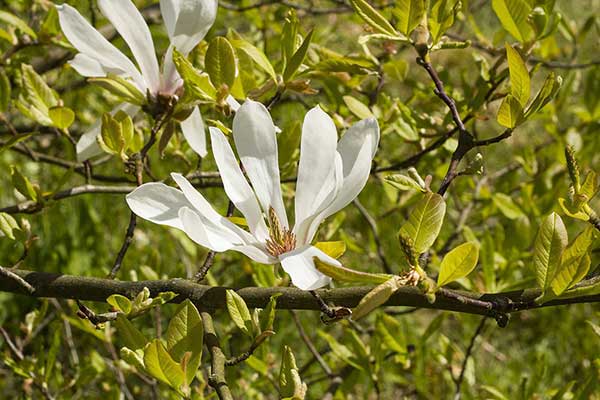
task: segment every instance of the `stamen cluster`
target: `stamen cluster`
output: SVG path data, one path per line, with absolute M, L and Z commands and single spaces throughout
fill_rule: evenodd
M 283 228 L 272 206 L 269 210 L 269 215 L 270 237 L 266 242 L 266 250 L 275 257 L 295 249 L 296 247 L 296 237 L 294 233 L 287 228 Z

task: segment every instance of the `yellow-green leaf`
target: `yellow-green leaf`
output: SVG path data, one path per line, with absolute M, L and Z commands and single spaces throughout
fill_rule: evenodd
M 509 70 L 511 93 L 519 102 L 524 109 L 530 97 L 531 86 L 529 73 L 525 64 L 519 53 L 512 47 L 508 44 L 505 45 Z
M 314 31 L 312 29 L 306 36 L 300 46 L 293 55 L 287 63 L 285 69 L 283 73 L 283 78 L 284 82 L 288 82 L 293 79 L 297 72 L 300 67 L 304 61 L 310 45 Z
M 566 290 L 570 288 L 584 278 L 590 268 L 591 260 L 588 253 L 594 239 L 595 227 L 589 226 L 580 234 L 576 238 L 565 250 L 562 255 L 560 265 L 554 278 L 551 283 L 553 291 L 556 295 L 560 295 Z
M 346 105 L 351 112 L 360 119 L 373 118 L 374 116 L 369 107 L 354 97 L 350 96 L 343 96 L 343 100 Z
M 346 245 L 344 241 L 329 241 L 325 242 L 317 242 L 314 246 L 316 247 L 331 257 L 337 259 L 345 253 L 346 249 Z
M 396 25 L 399 31 L 408 37 L 421 21 L 426 10 L 426 4 L 425 0 L 398 0 L 393 10 L 394 15 L 398 21 Z
M 188 354 L 185 365 L 186 385 L 190 385 L 194 378 L 201 361 L 203 341 L 203 327 L 200 315 L 193 303 L 187 298 L 178 308 L 175 314 L 171 319 L 168 326 L 166 335 L 167 349 L 169 353 L 175 361 L 181 363 Z
M 400 228 L 400 233 L 412 240 L 414 249 L 417 253 L 422 253 L 431 247 L 438 235 L 442 225 L 446 210 L 446 205 L 442 196 L 435 193 L 425 193 L 410 214 L 407 222 Z
M 131 82 L 119 76 L 110 74 L 106 77 L 101 77 L 89 78 L 88 81 L 96 84 L 102 87 L 121 99 L 122 100 L 128 103 L 136 105 L 143 105 L 146 101 L 145 95 Z
M 231 318 L 237 327 L 248 336 L 253 337 L 253 327 L 250 312 L 243 298 L 237 294 L 234 290 L 226 290 L 226 304 Z
M 116 310 L 121 312 L 126 315 L 130 313 L 132 309 L 132 304 L 130 299 L 122 295 L 118 294 L 113 294 L 107 298 L 106 302 L 112 306 Z
M 231 88 L 235 80 L 237 73 L 237 61 L 233 47 L 225 37 L 218 36 L 211 40 L 208 47 L 205 58 L 205 67 L 212 83 L 215 88 L 220 88 L 224 86 Z
M 525 42 L 531 38 L 533 31 L 528 23 L 527 19 L 531 11 L 531 7 L 526 0 L 492 0 L 492 7 L 505 30 L 506 30 L 521 43 Z
M 176 50 L 173 53 L 173 61 L 179 73 L 184 80 L 187 92 L 192 92 L 195 98 L 207 100 L 214 100 L 216 97 L 216 90 L 211 81 L 209 75 L 196 69 L 189 60 Z
M 146 370 L 150 375 L 164 383 L 179 391 L 181 386 L 184 382 L 185 377 L 184 372 L 179 364 L 172 359 L 160 339 L 155 339 L 146 346 L 144 353 L 144 365 Z
M 497 116 L 497 122 L 501 125 L 507 128 L 512 129 L 516 127 L 522 120 L 523 116 L 523 110 L 521 104 L 509 93 L 503 100 L 499 108 Z
M 379 284 L 384 282 L 391 278 L 391 275 L 385 274 L 378 274 L 356 271 L 342 266 L 338 266 L 323 262 L 316 257 L 314 259 L 317 270 L 337 281 L 344 282 L 366 284 Z
M 467 242 L 458 246 L 446 254 L 441 262 L 440 271 L 437 282 L 437 286 L 440 287 L 466 276 L 474 269 L 477 264 L 479 253 L 479 245 L 475 242 Z
M 5 112 L 8 108 L 10 102 L 11 96 L 11 87 L 10 82 L 6 74 L 4 69 L 0 69 L 0 112 Z
M 394 36 L 397 34 L 396 30 L 392 26 L 385 17 L 372 7 L 367 1 L 363 0 L 350 0 L 350 2 L 353 7 L 358 15 L 368 24 L 378 32 L 384 34 Z
M 554 98 L 560 88 L 562 84 L 562 77 L 558 76 L 557 78 L 554 73 L 555 72 L 550 72 L 546 78 L 542 87 L 538 92 L 536 96 L 528 108 L 525 114 L 526 117 L 540 110 Z
M 24 196 L 30 200 L 37 201 L 38 199 L 38 195 L 34 187 L 31 183 L 29 179 L 22 174 L 16 167 L 12 166 L 11 167 L 12 183 L 16 190 Z
M 281 368 L 279 378 L 280 393 L 280 398 L 284 399 L 303 400 L 305 397 L 307 389 L 307 385 L 302 382 L 296 362 L 292 351 L 290 347 L 284 346 Z
M 36 33 L 29 27 L 27 23 L 15 15 L 5 11 L 0 10 L 0 20 L 8 24 L 17 28 L 25 34 L 29 35 L 32 39 L 36 39 L 37 37 Z
M 514 202 L 510 197 L 505 194 L 501 193 L 495 193 L 492 197 L 493 202 L 503 215 L 510 219 L 516 219 L 525 215 L 521 209 Z
M 567 232 L 563 222 L 559 215 L 554 212 L 545 218 L 539 229 L 534 245 L 533 262 L 536 273 L 536 279 L 539 286 L 544 292 L 550 287 L 551 283 L 555 276 L 561 261 L 562 254 L 568 242 Z
M 264 53 L 259 49 L 247 41 L 241 39 L 231 40 L 231 44 L 237 49 L 244 52 L 248 56 L 261 68 L 277 83 L 277 76 L 275 71 L 272 65 L 269 60 Z
M 59 106 L 55 107 L 49 109 L 49 116 L 52 121 L 53 125 L 57 128 L 61 130 L 65 130 L 69 128 L 74 121 L 75 117 L 75 113 L 68 107 Z
M 374 288 L 363 297 L 352 313 L 352 319 L 356 321 L 367 315 L 372 311 L 386 302 L 393 294 L 396 291 L 401 287 L 401 281 L 398 276 L 394 276 Z
M 123 314 L 118 314 L 117 319 L 115 322 L 115 326 L 119 335 L 120 339 L 125 343 L 125 346 L 133 351 L 144 348 L 148 342 L 148 340 Z

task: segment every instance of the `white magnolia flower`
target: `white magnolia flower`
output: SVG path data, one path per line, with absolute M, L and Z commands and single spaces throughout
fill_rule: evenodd
M 242 171 L 228 140 L 219 129 L 210 127 L 212 150 L 222 179 L 225 192 L 247 221 L 249 233 L 216 212 L 201 194 L 180 174 L 171 174 L 181 190 L 159 183 L 147 183 L 134 190 L 126 199 L 133 212 L 149 221 L 181 229 L 195 242 L 217 252 L 234 250 L 242 253 L 259 263 L 272 264 L 280 262 L 283 268 L 291 277 L 293 284 L 304 290 L 313 290 L 327 285 L 331 280 L 315 268 L 314 257 L 339 267 L 340 263 L 310 244 L 321 222 L 350 203 L 361 191 L 369 176 L 371 163 L 377 148 L 379 139 L 379 128 L 376 119 L 366 119 L 352 126 L 338 142 L 336 128 L 331 118 L 317 106 L 307 113 L 303 125 L 295 201 L 295 225 L 290 228 L 281 193 L 276 128 L 266 108 L 259 103 L 247 99 L 236 114 L 233 123 L 233 139 L 248 180 Z
M 57 5 L 60 25 L 65 36 L 79 52 L 70 63 L 72 67 L 85 77 L 103 77 L 112 74 L 131 80 L 142 93 L 148 93 L 152 96 L 162 95 L 169 96 L 175 94 L 183 83 L 172 60 L 172 55 L 175 48 L 185 56 L 202 40 L 214 22 L 217 10 L 217 0 L 160 0 L 160 8 L 170 41 L 170 45 L 165 56 L 162 73 L 159 68 L 152 37 L 143 17 L 131 0 L 98 0 L 98 5 L 101 11 L 123 38 L 131 50 L 139 68 L 86 21 L 77 10 L 67 4 Z M 202 118 L 198 108 L 195 108 L 188 118 L 181 123 L 182 131 L 191 148 L 202 156 L 206 155 L 206 142 Z M 85 160 L 102 152 L 97 142 L 97 137 L 101 132 L 99 122 L 81 137 L 77 145 L 78 160 Z M 122 110 L 132 116 L 139 111 L 139 107 L 128 104 L 121 104 L 112 113 Z

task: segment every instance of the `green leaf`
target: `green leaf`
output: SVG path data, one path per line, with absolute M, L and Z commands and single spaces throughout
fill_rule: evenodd
M 269 60 L 264 53 L 264 52 L 259 49 L 247 41 L 241 39 L 231 40 L 233 47 L 245 53 L 249 57 L 262 69 L 277 83 L 277 75 L 272 65 Z
M 212 39 L 209 44 L 205 58 L 205 67 L 207 72 L 214 87 L 218 89 L 224 86 L 231 88 L 235 80 L 237 73 L 237 61 L 234 50 L 230 42 L 224 37 L 219 36 Z
M 528 23 L 527 19 L 531 11 L 531 7 L 526 0 L 492 0 L 492 7 L 505 30 L 506 30 L 521 43 L 524 43 L 532 37 L 533 31 Z
M 594 171 L 590 171 L 586 176 L 582 185 L 577 194 L 585 199 L 586 203 L 597 195 L 599 187 L 598 175 Z
M 564 292 L 559 298 L 564 299 L 586 296 L 592 296 L 600 294 L 600 279 L 590 279 L 589 282 L 584 281 L 572 288 Z
M 16 190 L 28 199 L 34 201 L 38 201 L 38 195 L 34 187 L 31 183 L 28 178 L 21 174 L 19 170 L 15 166 L 11 166 L 12 183 Z
M 525 118 L 539 111 L 554 98 L 560 88 L 562 84 L 562 77 L 558 76 L 557 78 L 554 73 L 555 72 L 550 72 L 546 78 L 542 87 L 538 92 L 536 96 L 530 105 L 525 113 Z
M 243 298 L 237 294 L 234 290 L 226 290 L 226 304 L 231 318 L 238 328 L 248 336 L 253 337 L 253 326 L 249 310 Z
M 147 345 L 144 351 L 144 365 L 146 370 L 150 375 L 178 391 L 184 382 L 185 378 L 184 372 L 179 364 L 174 361 L 169 354 L 162 343 L 159 339 L 155 339 Z
M 55 127 L 61 130 L 65 130 L 69 128 L 74 121 L 75 117 L 75 113 L 71 109 L 67 107 L 57 106 L 49 109 L 49 116 L 52 122 Z
M 17 222 L 11 215 L 6 213 L 0 212 L 0 237 L 5 236 L 12 240 L 16 240 L 14 233 L 14 231 L 21 230 Z
M 474 242 L 467 242 L 458 246 L 446 254 L 441 262 L 440 271 L 437 282 L 437 286 L 440 287 L 457 280 L 466 276 L 474 269 L 477 264 L 479 256 L 479 245 Z
M 521 104 L 509 93 L 503 100 L 499 108 L 497 116 L 497 122 L 501 125 L 507 128 L 512 129 L 522 122 L 523 118 L 523 110 Z
M 275 317 L 276 309 L 277 298 L 283 294 L 277 293 L 269 297 L 269 301 L 266 307 L 262 311 L 260 315 L 260 327 L 262 331 L 266 331 L 273 330 L 273 325 Z
M 10 103 L 11 95 L 11 87 L 10 82 L 6 73 L 3 67 L 0 71 L 0 112 L 6 112 Z
M 428 19 L 429 30 L 432 38 L 432 43 L 435 45 L 446 31 L 454 24 L 456 14 L 460 11 L 461 3 L 457 0 L 438 0 L 432 3 L 431 12 Z
M 216 89 L 212 84 L 209 75 L 198 70 L 193 66 L 189 60 L 176 50 L 173 51 L 173 61 L 179 73 L 184 80 L 184 84 L 186 89 L 186 95 L 191 92 L 193 97 L 196 99 L 207 100 L 216 100 Z
M 534 244 L 533 262 L 536 273 L 536 279 L 539 286 L 544 292 L 550 287 L 551 283 L 555 276 L 561 261 L 562 254 L 568 242 L 567 232 L 563 222 L 559 215 L 554 212 L 545 218 L 540 228 Z
M 0 10 L 0 20 L 7 24 L 15 27 L 25 34 L 26 34 L 35 40 L 37 37 L 36 33 L 29 27 L 27 23 L 15 15 L 5 11 Z
M 129 364 L 135 366 L 140 372 L 145 370 L 143 358 L 144 355 L 143 350 L 134 351 L 126 347 L 122 347 L 120 350 L 120 356 L 123 360 Z
M 368 2 L 364 0 L 350 0 L 351 5 L 355 10 L 358 15 L 369 25 L 378 32 L 384 34 L 396 37 L 397 33 L 393 26 L 390 24 L 386 18 L 371 6 L 370 6 Z
M 408 37 L 421 21 L 426 11 L 426 4 L 425 0 L 398 0 L 393 10 L 394 15 L 398 21 L 396 25 L 398 30 Z
M 425 193 L 426 189 L 421 186 L 417 181 L 409 177 L 402 174 L 393 174 L 395 175 L 390 175 L 384 178 L 386 183 L 388 183 L 394 187 L 398 189 L 406 191 L 407 190 L 416 190 Z
M 323 262 L 315 256 L 314 260 L 317 270 L 337 281 L 344 282 L 362 284 L 379 284 L 385 282 L 392 277 L 391 275 L 385 274 L 378 274 L 356 271 L 342 266 L 338 266 Z
M 302 382 L 291 347 L 284 346 L 282 361 L 279 378 L 280 392 L 280 397 L 283 399 L 304 400 L 306 394 L 307 388 L 306 384 Z
M 293 55 L 288 62 L 283 73 L 283 79 L 286 83 L 293 79 L 299 69 L 304 61 L 310 45 L 314 31 L 312 29 L 306 36 L 300 46 Z
M 572 218 L 578 219 L 584 221 L 588 221 L 590 216 L 583 211 L 581 211 L 574 207 L 570 207 L 570 202 L 563 198 L 559 198 L 558 201 L 561 208 L 566 215 Z
M 203 327 L 200 315 L 194 304 L 188 298 L 180 304 L 175 314 L 170 321 L 166 332 L 167 349 L 174 360 L 181 363 L 185 357 L 189 357 L 185 364 L 186 386 L 189 386 L 193 380 L 201 362 L 203 339 Z
M 337 259 L 345 253 L 346 249 L 346 245 L 344 241 L 328 241 L 326 242 L 317 242 L 314 246 L 321 250 L 326 254 L 335 259 Z
M 398 276 L 394 276 L 385 282 L 375 287 L 363 297 L 352 313 L 352 318 L 355 322 L 367 315 L 372 311 L 386 302 L 393 294 L 396 291 L 402 286 L 400 278 Z
M 343 100 L 346 105 L 351 112 L 356 116 L 361 119 L 374 118 L 374 116 L 369 107 L 354 97 L 350 96 L 343 96 Z
M 132 304 L 130 299 L 126 297 L 119 294 L 113 294 L 106 299 L 107 303 L 111 305 L 116 310 L 121 312 L 126 315 L 130 313 L 132 309 Z
M 105 113 L 102 118 L 101 135 L 97 138 L 99 143 L 103 150 L 110 154 L 114 154 L 124 156 L 124 152 L 126 144 L 122 125 L 109 113 Z
M 299 47 L 298 38 L 298 33 L 299 21 L 295 9 L 291 8 L 288 12 L 285 19 L 285 23 L 283 25 L 281 37 L 282 63 L 282 71 L 284 71 L 289 61 L 298 48 Z
M 511 93 L 515 99 L 517 99 L 523 108 L 525 107 L 530 97 L 531 87 L 529 73 L 525 64 L 519 53 L 508 44 L 505 45 L 509 70 Z
M 148 343 L 148 339 L 122 314 L 118 314 L 116 319 L 114 323 L 118 333 L 120 337 L 125 344 L 125 346 L 133 351 L 138 351 L 136 350 L 143 349 Z
M 147 100 L 144 94 L 130 81 L 115 75 L 110 74 L 106 77 L 97 77 L 88 79 L 89 82 L 96 84 L 105 89 L 125 102 L 136 105 L 141 105 L 145 104 Z
M 512 198 L 505 194 L 501 193 L 495 193 L 492 197 L 492 201 L 504 216 L 510 219 L 516 219 L 525 215 L 521 209 L 513 202 Z
M 410 214 L 407 222 L 400 228 L 400 233 L 409 238 L 412 239 L 414 248 L 417 253 L 422 253 L 431 247 L 438 235 L 442 225 L 446 210 L 446 205 L 442 196 L 435 193 L 425 193 Z
M 586 276 L 591 264 L 591 260 L 589 255 L 589 251 L 594 239 L 595 227 L 589 226 L 580 234 L 576 238 L 565 250 L 562 255 L 560 265 L 554 278 L 551 283 L 552 288 L 555 294 L 559 296 L 566 290 L 573 286 Z
M 52 123 L 48 115 L 49 108 L 57 106 L 59 98 L 58 94 L 48 86 L 42 77 L 36 73 L 32 66 L 22 63 L 21 68 L 23 91 L 21 99 L 26 109 L 29 109 L 29 115 L 38 122 L 43 125 L 51 125 Z

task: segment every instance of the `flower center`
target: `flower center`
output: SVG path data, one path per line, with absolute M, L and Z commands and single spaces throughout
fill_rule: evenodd
M 273 208 L 270 206 L 269 213 L 269 217 L 270 237 L 266 242 L 266 249 L 268 253 L 275 257 L 287 252 L 294 250 L 296 246 L 296 237 L 294 233 L 288 229 L 282 227 L 278 218 Z

